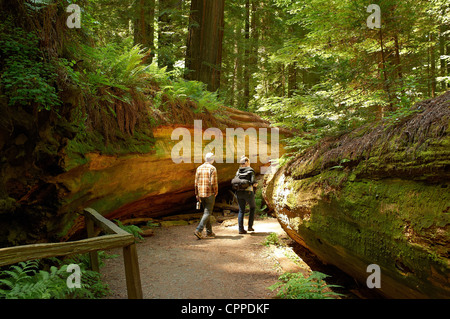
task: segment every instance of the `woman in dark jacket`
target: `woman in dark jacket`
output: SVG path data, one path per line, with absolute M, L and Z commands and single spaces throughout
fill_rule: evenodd
M 255 171 L 250 166 L 250 162 L 247 157 L 243 156 L 240 161 L 240 166 L 236 174 L 242 179 L 246 179 L 249 180 L 250 184 L 246 189 L 242 190 L 238 190 L 236 192 L 239 208 L 238 220 L 239 234 L 246 234 L 247 232 L 244 228 L 244 216 L 246 204 L 248 203 L 250 208 L 248 223 L 248 231 L 254 231 L 253 227 L 256 206 L 255 201 L 255 195 L 254 188 L 256 188 L 257 184 L 255 180 Z

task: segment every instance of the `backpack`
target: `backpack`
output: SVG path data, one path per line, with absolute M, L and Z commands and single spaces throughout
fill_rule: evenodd
M 239 170 L 236 175 L 231 181 L 232 189 L 236 191 L 239 190 L 243 190 L 247 189 L 250 185 L 250 180 L 247 178 L 245 178 L 250 176 L 247 174 L 241 174 L 240 175 Z
M 239 190 L 244 190 L 250 186 L 250 182 L 246 179 L 241 179 L 237 174 L 231 181 L 232 189 L 236 191 Z

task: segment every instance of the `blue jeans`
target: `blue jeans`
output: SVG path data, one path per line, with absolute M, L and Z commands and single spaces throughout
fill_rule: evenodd
M 256 205 L 255 200 L 255 196 L 253 191 L 237 191 L 236 193 L 239 207 L 238 222 L 239 231 L 243 231 L 244 229 L 244 225 L 243 225 L 245 209 L 247 202 L 249 205 L 250 209 L 249 213 L 248 228 L 251 228 L 253 225 L 255 213 Z
M 206 230 L 207 234 L 211 234 L 212 232 L 212 228 L 210 218 L 211 214 L 212 214 L 215 201 L 215 196 L 214 194 L 208 197 L 200 197 L 200 200 L 204 208 L 204 212 L 202 217 L 196 229 L 197 231 L 202 232 L 206 225 Z

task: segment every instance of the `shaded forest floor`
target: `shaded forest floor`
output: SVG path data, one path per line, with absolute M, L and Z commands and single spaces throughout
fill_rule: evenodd
M 332 276 L 333 282 L 344 286 L 339 292 L 345 294 L 347 298 L 359 298 L 354 294 L 355 282 L 340 272 L 323 265 L 291 241 L 274 218 L 257 219 L 254 226 L 255 232 L 242 235 L 238 233 L 236 218 L 212 225 L 217 238 L 198 240 L 193 234 L 196 223 L 188 225 L 156 228 L 153 236 L 147 237 L 137 245 L 143 295 L 145 299 L 273 299 L 276 293 L 266 288 L 277 282 L 278 277 L 285 272 L 302 272 L 306 274 L 312 270 L 319 270 Z M 103 280 L 109 285 L 111 292 L 107 299 L 126 299 L 127 295 L 123 261 L 120 257 L 105 260 L 105 265 L 101 270 Z M 263 244 L 271 233 L 276 233 L 283 243 L 279 246 Z M 121 249 L 108 250 L 106 254 L 117 254 L 121 256 Z M 290 255 L 294 250 L 298 252 L 293 260 Z

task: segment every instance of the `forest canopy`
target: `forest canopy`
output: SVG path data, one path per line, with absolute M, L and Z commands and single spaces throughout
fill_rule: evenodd
M 398 121 L 416 111 L 410 108 L 417 101 L 437 96 L 450 87 L 450 4 L 444 0 L 342 0 L 338 1 L 320 0 L 299 1 L 295 0 L 220 0 L 214 1 L 184 0 L 122 0 L 38 1 L 2 0 L 4 18 L 1 22 L 2 54 L 11 58 L 2 59 L 3 74 L 1 82 L 10 104 L 26 104 L 33 99 L 41 109 L 57 109 L 60 105 L 55 88 L 50 84 L 55 81 L 55 73 L 64 73 L 67 80 L 88 93 L 89 102 L 100 105 L 95 116 L 91 113 L 92 121 L 100 122 L 101 113 L 123 118 L 120 130 L 132 133 L 136 119 L 132 118 L 142 106 L 129 101 L 139 100 L 150 80 L 175 96 L 183 96 L 203 101 L 206 106 L 217 107 L 219 102 L 236 108 L 257 112 L 271 120 L 274 124 L 296 130 L 299 134 L 289 142 L 294 149 L 302 150 L 324 136 L 350 130 L 365 123 L 383 119 Z M 74 3 L 80 8 L 79 27 L 67 27 L 73 11 L 66 9 Z M 22 47 L 31 48 L 37 40 L 46 45 L 46 53 L 36 61 L 36 54 Z M 369 26 L 373 3 L 379 10 L 379 27 Z M 40 21 L 23 26 L 24 21 L 11 21 L 7 16 L 12 12 L 27 17 L 28 21 Z M 129 112 L 111 105 L 115 99 L 126 105 L 134 105 Z M 19 65 L 29 74 L 16 74 Z M 160 96 L 153 93 L 158 108 Z M 28 81 L 34 75 L 35 84 Z M 24 30 L 31 32 L 23 37 Z

